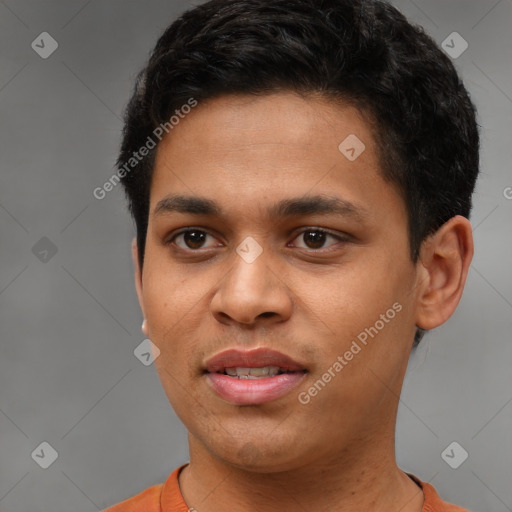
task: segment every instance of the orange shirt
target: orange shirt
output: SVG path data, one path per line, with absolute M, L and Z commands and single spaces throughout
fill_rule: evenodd
M 187 506 L 181 494 L 178 481 L 179 472 L 188 464 L 185 464 L 172 472 L 165 483 L 156 485 L 149 488 L 139 494 L 103 511 L 104 512 L 187 512 L 196 510 Z M 424 494 L 424 504 L 421 512 L 468 512 L 467 510 L 451 504 L 442 501 L 432 485 L 422 482 L 412 475 L 409 475 L 422 487 Z

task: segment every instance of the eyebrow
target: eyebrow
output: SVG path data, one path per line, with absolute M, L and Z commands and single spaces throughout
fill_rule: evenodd
M 317 214 L 333 214 L 348 217 L 352 217 L 360 221 L 369 213 L 361 206 L 340 198 L 320 195 L 290 198 L 282 200 L 271 206 L 268 210 L 269 218 L 283 218 L 295 216 L 303 216 Z M 213 200 L 197 196 L 175 195 L 169 195 L 158 202 L 152 213 L 156 216 L 174 212 L 186 214 L 222 217 L 223 209 Z

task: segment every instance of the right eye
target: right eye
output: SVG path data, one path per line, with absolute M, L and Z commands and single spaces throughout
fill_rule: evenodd
M 221 244 L 215 244 L 205 247 L 204 246 L 209 236 L 213 241 L 215 238 L 204 230 L 193 228 L 188 228 L 176 234 L 167 242 L 168 244 L 173 243 L 182 250 L 193 250 L 215 247 Z

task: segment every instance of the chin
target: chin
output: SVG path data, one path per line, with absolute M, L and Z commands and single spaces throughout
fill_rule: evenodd
M 225 464 L 246 471 L 258 473 L 275 473 L 294 470 L 306 465 L 314 458 L 313 453 L 318 451 L 311 449 L 311 453 L 306 453 L 304 444 L 288 439 L 287 441 L 275 439 L 270 444 L 268 436 L 250 440 L 246 435 L 246 439 L 234 440 L 219 440 L 213 443 L 209 442 L 208 450 L 216 459 Z M 296 449 L 300 447 L 300 452 Z

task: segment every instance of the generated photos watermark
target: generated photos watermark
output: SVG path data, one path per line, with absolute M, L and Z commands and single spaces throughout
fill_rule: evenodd
M 114 174 L 100 187 L 96 187 L 93 191 L 93 195 L 96 199 L 101 200 L 118 185 L 123 178 L 128 174 L 156 147 L 157 143 L 161 141 L 165 134 L 168 134 L 175 126 L 179 124 L 180 120 L 185 118 L 198 103 L 194 98 L 190 98 L 186 104 L 182 105 L 180 109 L 175 109 L 175 114 L 170 117 L 168 121 L 162 123 L 153 130 L 152 135 L 148 136 L 145 143 L 136 151 L 134 151 L 131 157 L 126 161 L 122 167 L 118 168 Z
M 350 347 L 343 355 L 338 355 L 336 359 L 333 363 L 312 386 L 309 387 L 307 391 L 303 391 L 298 394 L 298 402 L 304 405 L 309 404 L 314 397 L 327 386 L 349 363 L 358 354 L 368 345 L 369 341 L 379 334 L 379 333 L 403 308 L 400 303 L 396 302 L 385 313 L 380 315 L 379 319 L 371 326 L 366 328 L 357 335 L 357 339 L 352 340 Z

